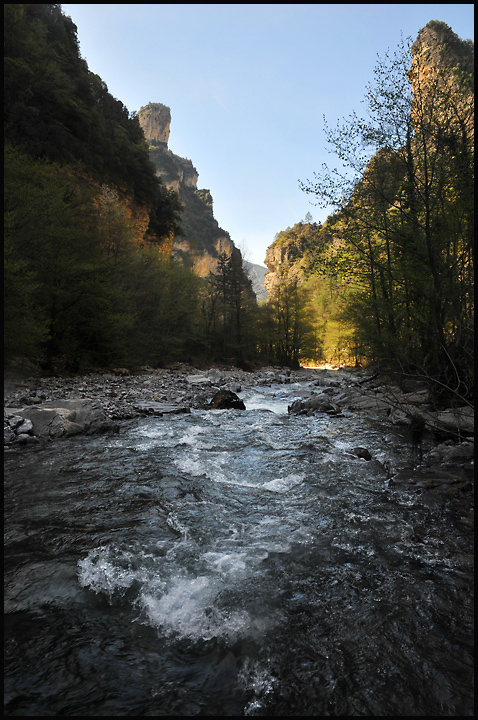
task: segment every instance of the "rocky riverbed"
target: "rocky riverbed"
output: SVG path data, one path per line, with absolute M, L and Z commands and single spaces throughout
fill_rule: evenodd
M 179 365 L 166 369 L 144 368 L 134 375 L 121 368 L 105 374 L 94 373 L 75 377 L 35 377 L 19 380 L 8 378 L 4 380 L 4 445 L 11 447 L 25 446 L 72 435 L 119 431 L 122 422 L 139 417 L 184 412 L 207 407 L 215 393 L 226 390 L 239 394 L 249 388 L 264 385 L 290 386 L 289 413 L 305 415 L 326 414 L 333 418 L 345 412 L 369 414 L 400 429 L 414 453 L 414 462 L 407 468 L 385 468 L 391 482 L 422 487 L 466 489 L 470 490 L 474 459 L 474 412 L 469 406 L 437 410 L 431 402 L 426 387 L 401 388 L 364 370 L 345 370 L 268 368 L 247 372 L 237 368 L 200 370 L 190 366 Z M 357 457 L 365 461 L 372 459 L 366 448 L 357 448 Z M 392 440 L 384 434 L 384 445 Z

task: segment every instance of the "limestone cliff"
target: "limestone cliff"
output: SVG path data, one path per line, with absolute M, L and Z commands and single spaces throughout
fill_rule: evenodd
M 473 135 L 474 127 L 474 60 L 473 45 L 471 41 L 459 38 L 448 25 L 439 21 L 430 21 L 419 33 L 411 48 L 412 58 L 412 65 L 409 75 L 413 95 L 412 118 L 415 123 L 420 115 L 427 117 L 429 108 L 430 117 L 438 118 L 443 125 L 455 124 L 459 116 L 461 120 L 461 128 L 469 137 Z
M 150 156 L 158 174 L 166 186 L 177 191 L 184 208 L 181 218 L 184 234 L 175 236 L 173 243 L 173 254 L 180 257 L 191 264 L 197 274 L 204 277 L 216 268 L 219 255 L 225 253 L 229 256 L 233 253 L 239 253 L 228 233 L 219 226 L 213 215 L 213 201 L 209 189 L 198 189 L 198 172 L 189 159 L 182 158 L 172 153 L 168 146 L 171 117 L 169 108 L 161 103 L 150 103 L 140 109 L 138 113 L 139 121 L 150 147 Z
M 170 108 L 160 103 L 149 103 L 148 105 L 141 108 L 138 114 L 141 126 L 146 138 L 154 144 L 159 143 L 163 143 L 167 145 L 169 140 L 171 117 Z
M 267 249 L 265 263 L 269 271 L 264 277 L 264 284 L 269 296 L 284 275 L 291 280 L 297 280 L 300 285 L 309 276 L 312 269 L 317 260 L 318 254 L 328 245 L 333 242 L 333 238 L 326 228 L 326 224 L 299 222 L 291 228 L 277 234 L 275 240 Z

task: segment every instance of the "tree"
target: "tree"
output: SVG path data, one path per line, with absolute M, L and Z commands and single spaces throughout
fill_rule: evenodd
M 206 334 L 206 343 L 210 353 L 224 359 L 233 359 L 239 365 L 255 353 L 255 340 L 253 331 L 256 303 L 251 281 L 243 264 L 241 253 L 236 249 L 229 257 L 225 252 L 219 256 L 216 271 L 210 274 L 208 280 L 208 290 L 203 302 L 203 315 Z
M 302 184 L 302 189 L 315 195 L 321 204 L 334 204 L 341 220 L 341 252 L 354 266 L 355 291 L 351 293 L 347 316 L 356 328 L 356 339 L 366 350 L 366 356 L 394 368 L 428 377 L 435 389 L 445 389 L 461 402 L 472 395 L 473 254 L 472 249 L 473 206 L 472 191 L 473 134 L 472 130 L 471 49 L 446 26 L 431 22 L 420 34 L 415 44 L 402 41 L 394 55 L 379 61 L 375 69 L 375 83 L 368 86 L 366 99 L 369 116 L 363 119 L 354 114 L 333 130 L 327 128 L 328 139 L 344 166 L 341 172 L 325 167 L 319 182 Z
M 261 310 L 260 345 L 262 355 L 271 360 L 290 367 L 299 367 L 300 360 L 322 360 L 323 338 L 321 324 L 317 316 L 317 305 L 315 301 L 314 287 L 302 282 L 296 273 L 291 272 L 292 265 L 286 261 L 277 269 L 275 282 L 269 293 L 267 303 Z

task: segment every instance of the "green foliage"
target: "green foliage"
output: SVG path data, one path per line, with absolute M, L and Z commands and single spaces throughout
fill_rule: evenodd
M 131 332 L 129 344 L 129 355 L 133 364 L 149 364 L 156 367 L 173 360 L 185 360 L 195 356 L 198 338 L 199 300 L 202 281 L 183 265 L 180 261 L 159 256 L 153 244 L 143 249 L 137 256 L 132 275 L 128 280 L 128 287 L 135 307 L 135 322 Z
M 156 176 L 138 119 L 111 95 L 102 79 L 89 71 L 86 62 L 80 57 L 75 26 L 58 5 L 16 5 L 5 5 L 5 300 L 4 347 L 6 360 L 21 355 L 41 362 L 44 368 L 62 367 L 74 371 L 88 365 L 102 366 L 164 363 L 188 351 L 192 338 L 199 289 L 190 272 L 164 259 L 155 242 L 180 230 L 179 219 L 182 207 L 176 194 L 166 189 Z M 139 238 L 122 200 L 127 195 L 149 213 L 149 226 L 145 238 Z
M 81 187 L 75 173 L 46 161 L 36 160 L 8 144 L 5 155 L 5 354 L 7 359 L 20 355 L 42 361 L 46 370 L 59 365 L 75 372 L 87 365 L 110 367 L 115 365 L 160 364 L 190 352 L 198 312 L 199 280 L 181 265 L 163 258 L 154 244 L 147 243 L 140 246 L 135 239 L 133 226 L 115 190 L 104 184 L 95 199 L 87 185 Z
M 288 364 L 300 362 L 345 362 L 350 354 L 344 347 L 346 334 L 344 322 L 336 317 L 343 303 L 347 280 L 350 274 L 350 266 L 337 252 L 337 244 L 333 229 L 333 220 L 329 219 L 327 224 L 299 222 L 292 227 L 277 234 L 271 249 L 271 257 L 281 257 L 280 265 L 274 267 L 274 273 L 279 276 L 279 280 L 269 297 L 267 303 L 265 327 L 261 332 L 261 337 L 268 339 L 262 345 L 262 353 L 271 359 Z
M 473 130 L 472 118 L 473 98 L 467 73 L 457 71 L 449 60 L 457 42 L 448 43 L 450 32 L 445 28 L 437 28 L 444 37 L 425 57 L 418 55 L 411 70 L 408 45 L 402 44 L 393 58 L 378 62 L 374 85 L 369 86 L 366 98 L 370 117 L 365 121 L 354 115 L 328 134 L 328 138 L 344 165 L 344 174 L 326 170 L 320 182 L 303 185 L 303 189 L 314 194 L 325 204 L 333 202 L 339 210 L 334 223 L 335 251 L 328 259 L 327 268 L 336 270 L 348 286 L 346 301 L 336 316 L 351 328 L 350 343 L 361 358 L 412 374 L 428 377 L 432 386 L 463 402 L 471 398 L 473 383 Z M 470 67 L 469 46 L 460 42 L 460 67 Z M 348 277 L 341 270 L 348 265 L 353 270 Z M 405 91 L 409 81 L 415 93 Z M 432 61 L 432 71 L 423 65 Z M 372 147 L 376 153 L 369 159 Z
M 61 165 L 67 165 L 98 179 L 134 193 L 137 202 L 151 209 L 150 233 L 159 237 L 169 234 L 171 229 L 179 228 L 179 210 L 177 198 L 162 185 L 150 160 L 148 147 L 136 115 L 130 114 L 122 102 L 111 96 L 105 83 L 95 74 L 89 71 L 87 64 L 80 56 L 75 24 L 61 12 L 61 5 L 45 4 L 36 5 L 8 4 L 4 6 L 5 68 L 5 88 L 4 123 L 5 139 L 36 158 L 47 158 Z
M 239 365 L 253 358 L 256 351 L 255 322 L 257 305 L 251 282 L 243 265 L 242 257 L 239 251 L 235 251 L 230 257 L 223 253 L 219 256 L 216 272 L 210 274 L 203 292 L 202 305 L 202 346 L 208 359 L 232 361 Z
M 269 292 L 267 302 L 260 310 L 260 322 L 259 347 L 262 358 L 292 367 L 298 367 L 301 361 L 318 361 L 323 359 L 324 320 L 320 313 L 320 306 L 317 301 L 320 281 L 304 283 L 292 272 L 293 264 L 284 262 L 276 274 L 276 282 Z

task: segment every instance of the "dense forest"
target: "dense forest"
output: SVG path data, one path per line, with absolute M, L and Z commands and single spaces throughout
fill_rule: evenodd
M 57 5 L 5 4 L 5 360 L 27 358 L 44 371 L 78 372 L 94 368 L 160 366 L 172 361 L 297 364 L 312 361 L 375 364 L 389 371 L 429 378 L 436 390 L 469 402 L 473 391 L 473 45 L 460 39 L 443 23 L 431 21 L 413 44 L 403 41 L 393 56 L 379 60 L 365 99 L 369 111 L 366 120 L 354 115 L 326 132 L 333 151 L 343 164 L 343 171 L 325 169 L 312 180 L 300 184 L 316 203 L 335 209 L 323 225 L 309 217 L 277 235 L 268 251 L 268 300 L 258 306 L 239 252 L 220 256 L 216 271 L 204 279 L 195 275 L 190 264 L 171 257 L 172 238 L 182 232 L 182 205 L 178 195 L 165 187 L 157 176 L 138 118 L 108 92 L 105 82 L 91 71 L 79 51 L 76 27 Z
M 253 346 L 246 348 L 246 323 L 254 297 L 247 277 L 235 258 L 223 259 L 218 271 L 221 277 L 202 282 L 185 264 L 171 257 L 172 237 L 181 231 L 181 203 L 177 194 L 167 189 L 157 176 L 138 118 L 111 95 L 102 79 L 90 71 L 80 55 L 76 27 L 57 4 L 4 5 L 5 61 L 5 359 L 26 358 L 39 364 L 43 371 L 64 370 L 74 372 L 95 367 L 158 365 L 174 360 L 226 358 L 234 362 L 254 353 Z

